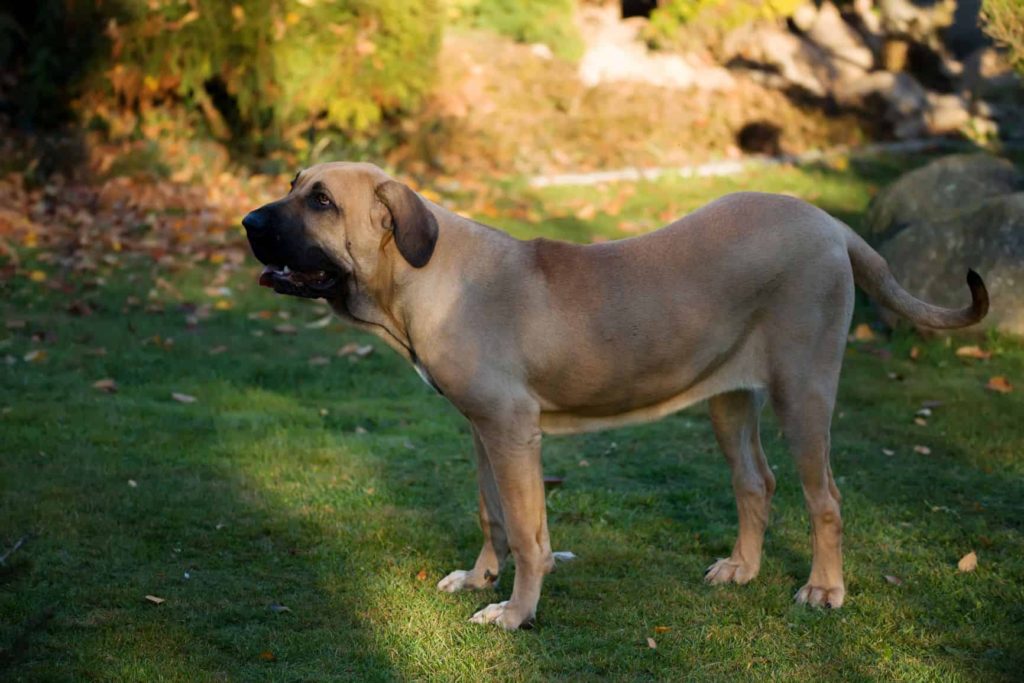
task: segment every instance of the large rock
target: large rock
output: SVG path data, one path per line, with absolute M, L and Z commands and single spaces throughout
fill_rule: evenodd
M 868 209 L 864 227 L 865 237 L 875 245 L 894 236 L 900 231 L 913 225 L 936 223 L 964 210 L 969 210 L 983 200 L 1024 190 L 1024 174 L 1009 161 L 984 154 L 964 154 L 947 156 L 906 174 L 877 195 Z
M 977 270 L 985 280 L 991 299 L 990 313 L 981 327 L 1024 336 L 1024 176 L 1008 162 L 983 155 L 959 155 L 940 160 L 906 175 L 880 195 L 869 211 L 868 226 L 878 236 L 887 236 L 879 248 L 900 283 L 915 296 L 937 305 L 960 307 L 970 302 L 964 279 L 968 267 Z M 901 319 L 883 308 L 882 316 L 891 326 Z

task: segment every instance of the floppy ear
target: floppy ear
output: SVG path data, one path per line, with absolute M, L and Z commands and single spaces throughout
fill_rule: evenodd
M 438 225 L 436 219 L 416 193 L 404 184 L 391 180 L 378 185 L 375 189 L 376 196 L 386 208 L 389 215 L 384 217 L 385 228 L 391 228 L 396 245 L 403 258 L 413 267 L 418 268 L 425 266 L 431 257 L 438 237 Z

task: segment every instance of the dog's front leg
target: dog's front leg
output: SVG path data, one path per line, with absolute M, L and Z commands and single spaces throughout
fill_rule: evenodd
M 457 570 L 450 573 L 437 584 L 439 590 L 452 593 L 464 590 L 479 590 L 493 586 L 497 581 L 501 568 L 510 552 L 504 525 L 503 513 L 497 486 L 486 451 L 477 429 L 473 426 L 472 430 L 477 462 L 477 476 L 479 491 L 479 516 L 484 542 L 473 569 L 469 570 Z
M 496 486 L 504 522 L 504 532 L 516 565 L 516 571 L 512 594 L 508 601 L 492 604 L 474 614 L 470 621 L 481 624 L 496 623 L 509 630 L 533 625 L 544 575 L 552 570 L 554 562 L 548 537 L 540 452 L 541 435 L 535 414 L 528 417 L 521 414 L 509 420 L 475 422 L 475 428 L 483 445 Z

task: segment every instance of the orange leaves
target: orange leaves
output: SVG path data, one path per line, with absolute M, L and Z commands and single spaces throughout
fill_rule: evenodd
M 1013 392 L 1013 387 L 1006 377 L 1002 376 L 992 376 L 984 387 L 990 391 L 1002 394 L 1007 394 Z

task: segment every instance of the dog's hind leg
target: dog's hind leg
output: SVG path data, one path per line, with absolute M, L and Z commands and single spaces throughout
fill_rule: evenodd
M 809 581 L 794 595 L 797 603 L 836 608 L 844 604 L 845 590 L 842 568 L 842 523 L 840 511 L 840 495 L 834 481 L 830 465 L 830 425 L 835 399 L 842 354 L 842 343 L 833 351 L 827 342 L 818 347 L 817 359 L 800 369 L 790 366 L 790 373 L 781 373 L 773 383 L 771 390 L 772 404 L 797 466 L 812 527 L 813 558 Z M 845 343 L 845 328 L 841 339 Z
M 714 396 L 709 403 L 712 421 L 717 440 L 731 469 L 739 521 L 739 533 L 730 557 L 718 560 L 707 569 L 704 579 L 710 584 L 734 583 L 744 584 L 756 577 L 760 568 L 763 542 L 769 516 L 771 499 L 775 489 L 775 479 L 769 467 L 762 448 L 759 433 L 759 417 L 767 397 L 762 390 L 740 390 Z
M 509 553 L 509 548 L 504 526 L 504 519 L 497 487 L 484 445 L 475 427 L 472 430 L 477 462 L 479 516 L 484 542 L 473 569 L 469 570 L 457 570 L 450 573 L 436 585 L 439 590 L 452 593 L 464 590 L 476 590 L 488 588 L 496 584 L 501 568 Z

